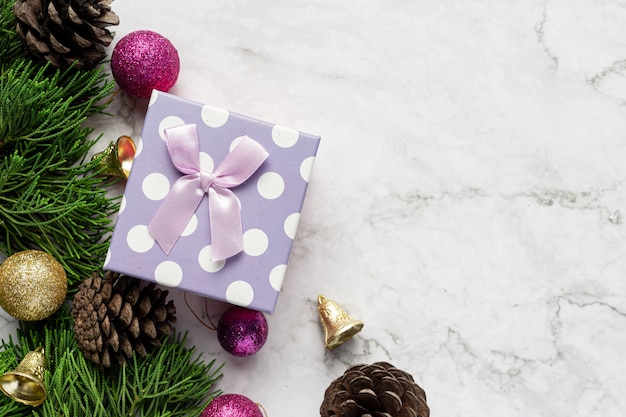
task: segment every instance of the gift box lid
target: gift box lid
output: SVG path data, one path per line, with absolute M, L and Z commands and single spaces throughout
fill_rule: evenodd
M 137 142 L 137 151 L 124 193 L 104 268 L 110 270 L 192 292 L 211 298 L 273 314 L 282 284 L 320 138 L 316 136 L 161 92 L 154 91 L 151 97 L 141 137 Z M 184 124 L 195 125 L 198 133 L 199 159 L 203 171 L 213 172 L 244 137 L 252 138 L 268 152 L 267 158 L 245 182 L 231 189 L 240 202 L 243 239 L 243 251 L 224 260 L 212 261 L 211 229 L 208 196 L 204 195 L 197 208 L 170 252 L 166 254 L 148 230 L 148 226 L 173 186 L 183 175 L 173 164 L 167 149 L 166 132 L 170 128 Z

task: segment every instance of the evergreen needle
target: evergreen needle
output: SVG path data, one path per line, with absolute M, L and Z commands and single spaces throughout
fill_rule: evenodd
M 79 349 L 75 338 L 69 308 L 64 307 L 48 320 L 37 322 L 20 322 L 17 344 L 11 338 L 0 345 L 0 373 L 13 370 L 26 353 L 40 346 L 44 347 L 48 363 L 45 379 L 48 395 L 43 404 L 35 408 L 17 403 L 8 397 L 0 394 L 0 415 L 16 417 L 80 417 L 84 416 L 103 417 L 138 417 L 143 416 L 198 417 L 210 401 L 221 392 L 212 387 L 221 377 L 222 366 L 216 366 L 214 359 L 206 364 L 193 348 L 186 348 L 186 336 L 178 334 L 169 339 L 164 339 L 162 346 L 149 353 L 146 357 L 135 357 L 126 365 L 115 371 L 102 372 L 93 364 L 87 360 Z
M 53 69 L 44 63 L 35 61 L 26 55 L 15 32 L 15 20 L 12 10 L 14 0 L 0 0 L 0 251 L 8 256 L 20 250 L 37 249 L 50 253 L 62 264 L 67 274 L 70 293 L 74 291 L 78 283 L 95 271 L 100 270 L 108 249 L 108 238 L 112 230 L 112 218 L 119 208 L 119 197 L 108 197 L 106 188 L 110 181 L 93 173 L 99 169 L 97 161 L 86 161 L 86 156 L 96 142 L 90 138 L 94 130 L 84 125 L 90 115 L 104 112 L 114 84 L 101 67 L 92 70 L 66 69 Z
M 100 168 L 97 160 L 85 160 L 96 140 L 90 139 L 94 130 L 84 125 L 90 115 L 104 113 L 112 93 L 113 83 L 101 67 L 92 70 L 54 69 L 27 56 L 15 32 L 15 21 L 12 10 L 14 0 L 0 0 L 0 252 L 9 255 L 19 250 L 38 249 L 48 252 L 60 262 L 66 270 L 70 292 L 93 271 L 100 270 L 108 248 L 108 237 L 112 230 L 112 217 L 119 209 L 119 197 L 108 197 L 106 187 L 111 182 L 97 175 Z M 51 318 L 37 322 L 20 322 L 16 344 L 11 336 L 0 343 L 0 374 L 14 369 L 28 352 L 42 345 L 49 363 L 44 380 L 49 394 L 43 404 L 37 407 L 25 406 L 0 393 L 0 416 L 25 417 L 198 417 L 209 402 L 220 393 L 212 387 L 220 379 L 222 366 L 216 366 L 215 360 L 205 363 L 194 348 L 187 348 L 185 335 L 176 334 L 145 357 L 135 357 L 115 371 L 102 372 L 82 355 L 75 338 L 69 308 L 65 306 Z

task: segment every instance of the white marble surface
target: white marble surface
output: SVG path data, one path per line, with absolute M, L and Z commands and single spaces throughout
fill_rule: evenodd
M 622 214 L 626 205 L 626 0 L 430 1 L 421 0 L 307 1 L 190 0 L 178 3 L 162 0 L 116 1 L 112 5 L 121 18 L 116 39 L 134 30 L 149 29 L 168 37 L 179 50 L 182 70 L 172 93 L 323 136 L 282 294 L 270 323 L 269 341 L 257 355 L 245 359 L 231 357 L 221 349 L 214 334 L 195 320 L 175 290 L 180 330 L 190 330 L 190 340 L 210 357 L 226 362 L 220 389 L 245 395 L 262 404 L 270 417 L 294 415 L 316 416 L 327 385 L 351 364 L 386 360 L 411 373 L 427 393 L 432 416 L 476 416 L 622 416 L 626 410 L 626 256 L 626 231 Z M 348 312 L 366 323 L 362 332 L 335 351 L 325 351 L 315 303 L 318 293 L 338 301 Z M 107 142 L 125 133 L 140 134 L 146 104 L 121 94 L 111 106 L 114 116 L 91 121 Z M 2 337 L 13 331 L 15 324 L 2 314 Z M 210 302 L 209 309 L 215 321 L 225 306 Z M 203 310 L 202 301 L 193 295 L 189 300 L 199 313 Z

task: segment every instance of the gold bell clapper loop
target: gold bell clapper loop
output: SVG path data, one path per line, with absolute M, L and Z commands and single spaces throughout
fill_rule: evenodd
M 43 346 L 29 352 L 15 369 L 0 376 L 0 389 L 9 397 L 16 401 L 35 407 L 41 405 L 44 401 L 47 395 L 46 389 L 43 382 L 45 370 L 47 367 L 47 361 L 45 356 Z
M 321 323 L 325 333 L 325 347 L 330 350 L 334 349 L 345 342 L 357 333 L 363 328 L 364 323 L 353 318 L 338 305 L 335 301 L 329 300 L 325 297 L 319 294 L 318 299 L 318 311 Z
M 119 137 L 117 141 L 110 143 L 108 147 L 103 151 L 94 155 L 93 159 L 101 157 L 100 165 L 103 170 L 103 174 L 128 179 L 136 151 L 136 147 L 131 137 L 124 135 Z

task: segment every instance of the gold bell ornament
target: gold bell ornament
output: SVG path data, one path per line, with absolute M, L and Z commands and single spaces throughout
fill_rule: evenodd
M 47 396 L 47 392 L 44 383 L 44 375 L 47 364 L 43 347 L 40 347 L 28 353 L 14 370 L 6 373 L 0 377 L 0 389 L 9 397 L 16 401 L 35 407 L 41 405 Z
M 136 147 L 131 137 L 124 135 L 118 138 L 116 142 L 111 142 L 107 148 L 103 151 L 94 155 L 93 159 L 101 157 L 100 165 L 103 170 L 103 174 L 112 176 L 116 176 L 124 179 L 128 179 L 136 151 Z
M 322 326 L 325 332 L 325 347 L 330 350 L 334 349 L 345 342 L 357 333 L 363 328 L 364 323 L 353 318 L 338 305 L 335 301 L 328 299 L 320 294 L 318 297 L 318 311 Z

